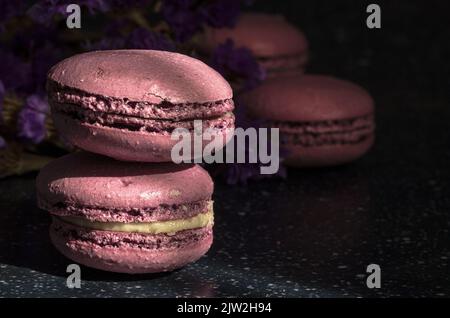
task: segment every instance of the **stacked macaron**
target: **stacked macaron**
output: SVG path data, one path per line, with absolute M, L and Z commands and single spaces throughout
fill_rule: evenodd
M 70 142 L 83 149 L 122 160 L 152 162 L 171 162 L 171 148 L 177 141 L 171 139 L 171 132 L 176 128 L 185 128 L 192 131 L 195 118 L 201 120 L 205 128 L 214 128 L 219 135 L 226 139 L 230 138 L 233 133 L 234 122 L 232 92 L 231 88 L 221 75 L 200 61 L 185 55 L 161 51 L 141 50 L 111 50 L 94 52 L 77 55 L 62 61 L 50 70 L 47 85 L 52 114 L 57 130 Z
M 204 126 L 216 129 L 220 137 L 226 140 L 232 136 L 234 127 L 232 92 L 227 82 L 216 72 L 202 62 L 180 54 L 159 51 L 137 50 L 116 50 L 91 52 L 71 57 L 54 66 L 49 72 L 47 88 L 55 125 L 64 139 L 87 152 L 70 154 L 56 160 L 41 170 L 37 180 L 38 205 L 50 213 L 53 219 L 49 235 L 56 248 L 67 257 L 84 265 L 108 271 L 130 273 L 149 273 L 173 270 L 196 260 L 206 253 L 212 243 L 213 207 L 212 203 L 213 183 L 207 172 L 197 165 L 187 164 L 177 165 L 171 162 L 171 149 L 175 142 L 170 137 L 175 128 L 184 128 L 194 135 L 193 121 L 199 118 Z
M 116 272 L 139 273 L 168 271 L 182 266 L 199 258 L 208 250 L 212 242 L 212 228 L 213 220 L 212 201 L 213 183 L 207 172 L 198 165 L 163 163 L 152 164 L 146 163 L 132 163 L 120 161 L 87 152 L 79 152 L 62 157 L 52 162 L 41 171 L 37 181 L 38 205 L 49 212 L 53 220 L 50 230 L 51 241 L 61 253 L 79 263 L 95 268 Z

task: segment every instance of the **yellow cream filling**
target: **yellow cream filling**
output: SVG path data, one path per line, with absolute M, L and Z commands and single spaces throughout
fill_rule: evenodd
M 208 212 L 199 214 L 191 218 L 154 222 L 129 223 L 115 222 L 105 222 L 91 221 L 80 217 L 68 216 L 58 217 L 65 222 L 82 227 L 98 230 L 139 233 L 152 234 L 166 233 L 171 234 L 179 231 L 205 227 L 213 224 L 213 211 L 211 208 Z

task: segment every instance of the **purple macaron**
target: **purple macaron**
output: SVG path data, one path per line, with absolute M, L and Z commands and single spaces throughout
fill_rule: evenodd
M 177 128 L 184 128 L 193 134 L 194 120 L 202 120 L 203 129 L 212 128 L 225 143 L 233 134 L 234 124 L 232 90 L 223 77 L 203 62 L 182 54 L 161 51 L 143 50 L 114 50 L 110 51 L 97 51 L 76 55 L 64 60 L 53 67 L 48 74 L 47 87 L 50 106 L 56 128 L 67 141 L 85 150 L 109 156 L 121 160 L 151 162 L 164 162 L 171 161 L 171 149 L 179 141 L 171 139 L 171 133 Z
M 36 181 L 38 206 L 52 214 L 52 223 L 50 229 L 50 237 L 56 248 L 67 257 L 81 264 L 102 270 L 127 273 L 148 273 L 168 271 L 181 267 L 198 259 L 207 252 L 212 243 L 213 209 L 212 201 L 213 183 L 207 172 L 198 165 L 165 163 L 138 163 L 124 162 L 86 152 L 79 152 L 64 156 L 52 162 L 42 169 Z
M 201 50 L 210 53 L 220 44 L 224 43 L 228 39 L 232 40 L 236 47 L 245 47 L 249 49 L 257 59 L 258 63 L 266 70 L 268 77 L 276 76 L 288 73 L 303 72 L 305 66 L 308 60 L 308 42 L 303 32 L 291 24 L 279 15 L 273 15 L 261 13 L 245 13 L 240 16 L 236 25 L 232 28 L 210 28 L 205 31 L 204 38 L 200 46 Z
M 358 158 L 367 152 L 372 145 L 375 137 L 374 104 L 372 97 L 361 87 L 353 83 L 328 76 L 316 75 L 293 75 L 269 79 L 252 91 L 241 96 L 239 102 L 245 104 L 252 116 L 267 120 L 270 127 L 280 128 L 281 147 L 287 152 L 285 164 L 300 167 L 325 166 L 342 164 Z

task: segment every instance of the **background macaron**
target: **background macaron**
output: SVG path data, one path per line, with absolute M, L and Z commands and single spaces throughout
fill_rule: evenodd
M 52 115 L 57 129 L 66 140 L 85 150 L 109 156 L 120 160 L 154 162 L 164 162 L 171 161 L 170 153 L 173 145 L 179 141 L 170 140 L 171 132 L 176 128 L 185 128 L 192 132 L 195 119 L 202 119 L 203 128 L 215 128 L 219 136 L 226 141 L 232 135 L 234 126 L 232 91 L 229 85 L 220 74 L 199 60 L 177 53 L 147 50 L 113 50 L 109 51 L 97 51 L 76 55 L 64 60 L 53 67 L 48 74 L 47 87 Z
M 296 75 L 270 79 L 252 91 L 241 96 L 239 102 L 245 104 L 251 115 L 268 121 L 268 126 L 280 128 L 281 146 L 287 151 L 287 157 L 285 161 L 287 165 L 303 167 L 336 165 L 351 161 L 363 155 L 372 145 L 374 141 L 374 104 L 373 100 L 366 90 L 353 83 L 328 76 L 318 75 Z
M 247 13 L 240 16 L 234 28 L 209 28 L 205 31 L 204 40 L 201 44 L 205 52 L 212 52 L 220 43 L 225 43 L 227 39 L 231 39 L 236 47 L 247 47 L 255 56 L 262 67 L 266 70 L 269 77 L 279 74 L 296 71 L 302 71 L 308 59 L 308 43 L 304 34 L 297 28 L 285 20 L 283 16 L 258 13 Z
M 67 257 L 81 264 L 103 270 L 128 273 L 147 273 L 169 271 L 195 261 L 208 251 L 213 239 L 212 227 L 213 221 L 213 210 L 212 203 L 213 183 L 207 172 L 198 165 L 163 163 L 137 163 L 123 162 L 86 152 L 79 152 L 62 157 L 52 162 L 42 169 L 36 181 L 38 206 L 51 214 L 53 222 L 50 228 L 51 239 L 56 248 Z

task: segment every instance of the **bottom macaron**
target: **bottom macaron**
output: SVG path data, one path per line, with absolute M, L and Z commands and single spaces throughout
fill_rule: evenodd
M 368 92 L 358 85 L 347 81 L 323 75 L 299 74 L 287 74 L 283 76 L 269 79 L 253 90 L 240 95 L 239 102 L 247 107 L 249 114 L 253 117 L 264 120 L 268 127 L 279 129 L 280 139 L 280 148 L 283 153 L 285 165 L 295 167 L 318 167 L 338 165 L 350 162 L 364 155 L 373 145 L 375 138 L 375 126 L 374 101 Z
M 195 261 L 207 252 L 213 242 L 213 183 L 207 172 L 198 165 L 165 163 L 137 163 L 123 162 L 91 153 L 77 152 L 55 160 L 42 169 L 36 181 L 38 206 L 49 212 L 52 218 L 50 229 L 51 241 L 58 250 L 67 257 L 78 263 L 101 270 L 134 274 L 164 272 L 176 269 Z

